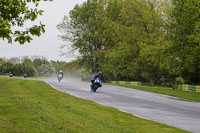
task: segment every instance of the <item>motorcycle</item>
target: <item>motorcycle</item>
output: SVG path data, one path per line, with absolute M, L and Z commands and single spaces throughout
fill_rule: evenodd
M 96 92 L 97 89 L 102 86 L 102 82 L 98 77 L 96 80 L 92 80 L 91 88 L 91 92 Z
M 61 75 L 60 73 L 57 77 L 59 82 L 63 79 L 62 73 Z
M 10 76 L 8 77 L 13 77 L 13 75 L 10 71 L 8 75 Z

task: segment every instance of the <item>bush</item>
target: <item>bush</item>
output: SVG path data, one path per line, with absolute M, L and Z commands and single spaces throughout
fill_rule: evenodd
M 172 88 L 174 89 L 178 89 L 178 88 L 180 84 L 184 84 L 184 79 L 182 77 L 178 77 L 175 79 L 175 83 Z
M 174 80 L 176 80 L 175 83 L 176 84 L 180 85 L 178 84 L 184 84 L 184 79 L 182 77 L 178 77 Z

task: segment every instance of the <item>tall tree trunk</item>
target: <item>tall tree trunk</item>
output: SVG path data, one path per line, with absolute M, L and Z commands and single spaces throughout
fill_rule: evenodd
M 150 85 L 152 85 L 153 86 L 160 76 L 160 74 L 161 73 L 158 72 L 150 74 L 149 81 Z

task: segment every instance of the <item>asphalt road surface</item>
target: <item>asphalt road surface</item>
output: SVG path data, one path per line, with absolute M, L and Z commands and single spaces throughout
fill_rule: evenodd
M 103 85 L 103 87 L 99 88 L 96 93 L 90 91 L 90 83 L 84 82 L 62 81 L 61 82 L 50 80 L 44 80 L 53 87 L 58 90 L 80 98 L 91 100 L 103 105 L 110 106 L 118 109 L 124 112 L 127 112 L 139 117 L 151 120 L 169 125 L 197 133 L 200 133 L 200 103 L 196 102 L 191 102 L 179 100 L 176 98 L 159 94 L 137 90 L 121 87 L 109 85 Z

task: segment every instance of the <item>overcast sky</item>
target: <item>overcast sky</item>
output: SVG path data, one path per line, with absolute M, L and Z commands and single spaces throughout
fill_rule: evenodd
M 23 45 L 20 45 L 16 43 L 10 44 L 7 43 L 7 41 L 0 40 L 0 57 L 4 57 L 8 58 L 13 57 L 28 56 L 32 57 L 30 56 L 38 55 L 46 57 L 49 60 L 69 61 L 73 59 L 73 58 L 66 57 L 60 56 L 60 53 L 61 49 L 59 48 L 61 43 L 63 43 L 58 37 L 59 32 L 55 25 L 59 24 L 62 20 L 64 16 L 64 15 L 68 15 L 69 11 L 73 9 L 76 4 L 82 4 L 82 3 L 87 0 L 55 0 L 52 2 L 42 2 L 40 5 L 39 9 L 45 10 L 44 11 L 43 16 L 39 17 L 37 21 L 42 21 L 42 23 L 46 25 L 45 28 L 46 32 L 39 37 L 35 37 L 31 42 Z

